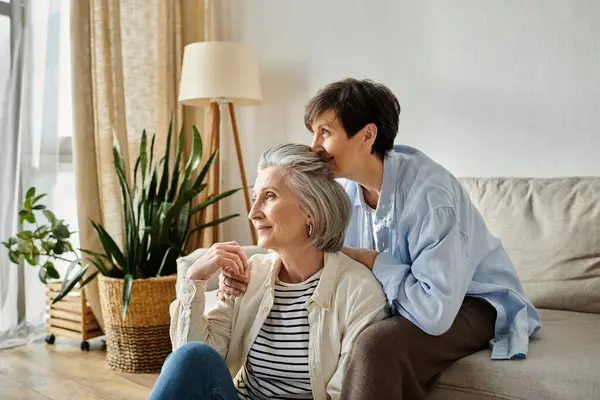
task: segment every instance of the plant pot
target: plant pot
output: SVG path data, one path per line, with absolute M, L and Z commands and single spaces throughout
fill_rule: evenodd
M 172 349 L 169 332 L 170 321 L 169 310 L 169 304 L 176 299 L 176 275 L 161 277 L 133 280 L 131 296 L 126 321 L 122 320 L 122 307 L 123 279 L 111 278 L 99 275 L 99 292 L 105 332 L 107 336 L 107 360 L 110 367 L 115 370 L 125 372 L 144 373 L 159 372 L 166 358 L 170 354 Z

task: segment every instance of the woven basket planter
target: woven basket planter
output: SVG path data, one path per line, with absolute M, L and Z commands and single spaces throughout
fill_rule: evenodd
M 169 332 L 169 306 L 176 296 L 176 275 L 144 279 L 137 279 L 133 281 L 132 291 L 126 321 L 122 320 L 122 297 L 124 280 L 99 275 L 99 292 L 105 333 L 107 337 L 107 358 L 109 366 L 115 370 L 125 372 L 144 373 L 159 372 L 166 358 L 171 353 L 171 344 Z

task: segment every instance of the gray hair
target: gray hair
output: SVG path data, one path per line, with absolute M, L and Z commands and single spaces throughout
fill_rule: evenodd
M 258 172 L 269 167 L 283 168 L 285 182 L 295 193 L 299 198 L 301 210 L 312 217 L 313 227 L 312 234 L 309 239 L 309 243 L 317 250 L 328 252 L 336 252 L 342 249 L 351 213 L 351 206 L 348 196 L 340 184 L 334 180 L 327 165 L 318 154 L 311 152 L 309 146 L 298 144 L 279 144 L 265 151 L 261 156 L 258 167 Z

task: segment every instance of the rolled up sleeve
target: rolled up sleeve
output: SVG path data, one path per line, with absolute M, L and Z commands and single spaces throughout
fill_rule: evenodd
M 232 321 L 234 306 L 234 299 L 228 296 L 225 301 L 219 301 L 216 307 L 205 315 L 205 293 L 207 280 L 193 281 L 185 279 L 177 293 L 177 297 L 170 307 L 171 318 L 170 331 L 173 351 L 187 343 L 193 341 L 201 341 L 211 345 L 224 359 L 228 351 L 231 334 Z

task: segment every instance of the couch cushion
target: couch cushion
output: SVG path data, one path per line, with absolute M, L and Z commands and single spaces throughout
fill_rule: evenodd
M 441 374 L 437 386 L 427 400 L 470 399 L 531 399 L 535 400 L 570 399 L 600 399 L 600 315 L 585 313 L 549 310 L 540 310 L 544 328 L 532 338 L 528 359 L 523 360 L 495 361 L 490 359 L 490 350 L 485 350 L 459 360 Z
M 515 264 L 519 276 L 529 297 L 536 307 L 563 310 L 600 313 L 600 178 L 567 178 L 545 179 L 497 178 L 462 178 L 461 182 L 480 211 L 493 234 L 500 238 Z

